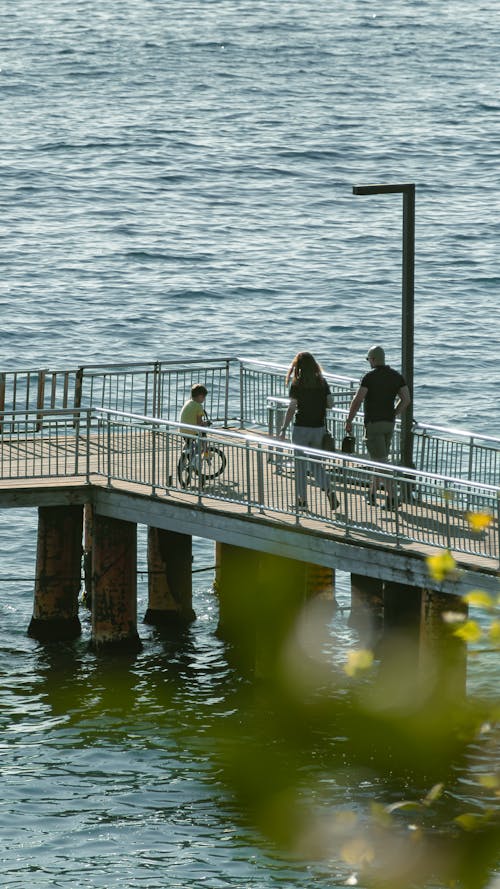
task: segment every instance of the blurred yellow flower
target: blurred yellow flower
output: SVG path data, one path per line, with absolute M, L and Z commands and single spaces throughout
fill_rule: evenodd
M 436 581 L 441 581 L 448 575 L 454 572 L 456 567 L 456 563 L 451 554 L 448 550 L 445 551 L 434 556 L 429 556 L 426 560 L 430 574 Z
M 490 514 L 478 512 L 479 513 L 467 512 L 465 516 L 472 531 L 476 533 L 483 531 L 492 522 L 493 518 Z
M 468 643 L 473 643 L 478 641 L 482 635 L 482 631 L 478 624 L 472 620 L 464 621 L 464 624 L 454 631 L 454 635 L 459 638 Z
M 462 596 L 463 601 L 474 606 L 490 609 L 495 607 L 495 600 L 487 593 L 481 590 L 473 590 Z
M 353 677 L 358 673 L 369 669 L 373 663 L 373 653 L 369 650 L 360 649 L 360 650 L 349 651 L 347 661 L 344 667 L 344 670 L 347 675 Z

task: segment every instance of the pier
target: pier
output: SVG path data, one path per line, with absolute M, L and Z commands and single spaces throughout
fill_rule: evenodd
M 254 624 L 265 611 L 267 621 L 284 624 L 312 595 L 334 596 L 335 570 L 351 573 L 353 615 L 383 610 L 386 622 L 407 612 L 422 630 L 444 610 L 463 610 L 461 594 L 478 588 L 497 594 L 499 573 L 500 439 L 441 427 L 415 425 L 413 443 L 414 467 L 400 466 L 400 435 L 395 429 L 393 463 L 378 466 L 367 459 L 362 438 L 362 417 L 356 420 L 356 453 L 340 454 L 345 417 L 357 381 L 327 375 L 335 400 L 327 422 L 339 446 L 339 452 L 301 451 L 276 437 L 286 405 L 285 368 L 241 359 L 226 358 L 212 361 L 156 362 L 149 365 L 114 365 L 58 371 L 22 371 L 0 374 L 0 507 L 37 508 L 39 517 L 34 609 L 29 633 L 40 640 L 73 638 L 80 633 L 78 614 L 83 575 L 86 595 L 92 607 L 92 644 L 96 647 L 138 647 L 136 594 L 137 524 L 148 527 L 148 608 L 144 620 L 157 625 L 187 623 L 194 618 L 191 595 L 192 536 L 214 540 L 221 627 L 238 636 L 238 623 L 251 608 Z M 196 455 L 192 466 L 182 464 L 183 440 L 176 418 L 193 382 L 201 382 L 208 388 L 207 408 L 213 424 L 202 437 L 193 427 Z M 384 497 L 372 506 L 366 496 L 373 469 L 399 490 L 400 508 L 386 511 Z M 333 512 L 324 493 L 314 483 L 314 469 L 321 463 L 327 470 L 341 506 Z M 309 478 L 307 511 L 296 507 L 295 474 L 298 461 L 306 461 Z M 452 573 L 437 579 L 428 572 L 427 556 L 449 552 L 457 565 Z M 264 577 L 273 577 L 273 594 Z

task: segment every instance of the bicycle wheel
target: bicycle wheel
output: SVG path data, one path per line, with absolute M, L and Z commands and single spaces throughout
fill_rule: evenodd
M 212 445 L 208 444 L 204 449 L 201 456 L 201 463 L 202 479 L 214 479 L 220 476 L 225 470 L 227 460 L 223 451 Z
M 191 462 L 191 456 L 188 451 L 182 451 L 177 464 L 177 474 L 180 485 L 183 488 L 187 488 L 191 486 L 194 476 L 195 484 L 197 474 L 195 468 Z

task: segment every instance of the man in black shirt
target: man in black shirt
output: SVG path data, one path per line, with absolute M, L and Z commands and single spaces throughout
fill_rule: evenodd
M 410 393 L 403 376 L 385 363 L 385 354 L 382 346 L 373 346 L 368 352 L 366 357 L 372 369 L 362 378 L 359 388 L 352 401 L 346 423 L 346 430 L 349 435 L 352 430 L 352 421 L 364 401 L 364 417 L 366 446 L 371 459 L 380 463 L 388 462 L 388 458 L 394 429 L 395 418 L 403 413 L 410 403 Z M 370 482 L 369 501 L 375 505 L 379 481 L 378 477 L 374 476 Z M 392 509 L 397 505 L 397 499 L 392 492 L 390 482 L 386 479 L 387 502 L 386 507 Z

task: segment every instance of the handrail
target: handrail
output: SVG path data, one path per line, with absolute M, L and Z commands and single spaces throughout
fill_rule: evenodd
M 386 541 L 401 548 L 414 541 L 425 545 L 450 548 L 453 552 L 472 554 L 484 560 L 481 570 L 499 570 L 500 486 L 429 471 L 373 462 L 363 457 L 300 447 L 263 434 L 208 427 L 189 426 L 178 421 L 108 408 L 63 409 L 3 411 L 3 422 L 10 431 L 0 433 L 0 465 L 9 488 L 13 479 L 82 478 L 88 483 L 97 476 L 103 476 L 110 487 L 117 481 L 143 486 L 152 496 L 168 496 L 176 492 L 202 503 L 204 498 L 243 506 L 250 517 L 292 515 L 297 526 L 319 521 L 323 528 L 331 526 L 347 537 L 355 534 L 379 543 Z M 183 448 L 188 427 L 194 439 L 205 440 L 224 454 L 225 471 L 220 478 L 199 475 L 195 487 L 184 489 L 176 465 Z M 373 506 L 365 496 L 374 473 L 387 488 L 399 489 L 402 501 L 399 509 L 384 510 L 385 497 L 381 496 Z M 333 513 L 322 489 L 313 481 L 325 472 L 342 505 Z M 308 513 L 303 513 L 297 501 L 297 479 L 308 471 Z M 469 523 L 469 513 L 485 515 L 484 527 L 475 534 Z
M 236 431 L 213 426 L 203 427 L 187 423 L 108 409 L 95 408 L 93 414 L 134 420 L 144 425 L 152 425 L 174 430 L 180 433 L 180 429 L 190 429 L 193 437 L 209 436 L 220 444 L 229 443 L 234 440 L 243 443 L 253 443 L 262 445 L 263 441 L 271 448 L 284 450 L 324 460 L 326 455 L 331 460 L 332 454 L 323 450 L 294 444 L 277 438 L 263 438 L 262 434 Z M 335 452 L 334 459 L 349 464 L 358 464 L 379 475 L 384 472 L 388 477 L 395 472 L 410 482 L 418 478 L 427 479 L 432 481 L 460 485 L 476 489 L 480 488 L 490 493 L 500 494 L 500 485 L 478 483 L 461 478 L 418 469 L 378 462 L 355 455 Z
M 178 416 L 184 400 L 188 395 L 191 382 L 203 382 L 209 390 L 207 407 L 212 419 L 225 425 L 236 419 L 242 428 L 275 430 L 270 424 L 269 409 L 286 403 L 285 365 L 251 358 L 221 356 L 210 358 L 167 359 L 150 362 L 119 362 L 115 364 L 91 364 L 71 369 L 14 370 L 0 373 L 0 412 L 5 416 L 9 410 L 44 411 L 55 408 L 106 407 L 174 419 Z M 457 428 L 417 422 L 413 427 L 414 441 L 413 460 L 416 468 L 493 484 L 500 478 L 500 438 Z M 358 382 L 348 377 L 325 373 L 334 393 L 336 407 L 328 415 L 334 426 L 337 440 L 342 436 L 342 413 L 347 411 Z M 355 426 L 358 451 L 365 455 L 361 410 L 356 417 Z M 396 423 L 392 453 L 400 454 L 400 424 Z
M 240 504 L 256 516 L 262 512 L 295 516 L 296 524 L 317 520 L 337 528 L 349 536 L 355 533 L 377 541 L 386 540 L 401 547 L 413 541 L 483 557 L 497 570 L 499 562 L 500 487 L 436 473 L 374 462 L 360 457 L 300 447 L 276 438 L 268 438 L 258 434 L 191 426 L 192 436 L 220 448 L 226 456 L 227 467 L 221 480 L 206 481 L 187 491 L 180 487 L 176 478 L 174 465 L 163 466 L 163 483 L 157 468 L 151 475 L 155 483 L 143 477 L 142 483 L 169 493 L 176 490 L 196 497 L 198 504 L 205 498 Z M 99 413 L 107 418 L 100 426 L 113 440 L 116 451 L 115 436 L 126 435 L 130 425 L 134 430 L 134 449 L 139 448 L 138 431 L 142 426 L 146 451 L 148 429 L 155 429 L 155 452 L 158 459 L 167 452 L 174 461 L 181 449 L 187 424 L 106 410 Z M 295 500 L 297 473 L 302 464 L 314 478 L 316 466 L 326 470 L 343 506 L 336 514 L 331 512 L 325 496 L 318 487 L 310 483 L 308 487 L 310 502 L 307 514 L 303 515 Z M 382 497 L 374 507 L 365 496 L 374 473 L 384 482 L 398 488 L 403 498 L 400 508 L 394 511 L 384 510 Z M 128 476 L 121 459 L 115 466 L 111 455 L 111 464 L 107 469 L 109 485 L 115 477 L 121 481 L 138 482 L 136 475 Z M 468 522 L 470 512 L 486 516 L 484 529 L 476 535 Z
M 495 443 L 500 447 L 500 437 L 488 435 L 483 433 L 477 433 L 457 427 L 448 427 L 415 421 L 414 426 L 415 431 L 421 430 L 425 431 L 438 432 L 443 434 L 456 436 Z

